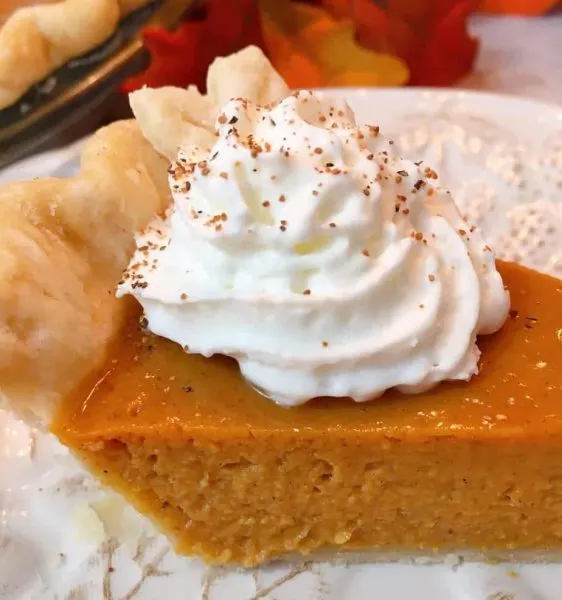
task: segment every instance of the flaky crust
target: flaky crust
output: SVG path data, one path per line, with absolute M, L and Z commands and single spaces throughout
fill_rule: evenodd
M 283 79 L 273 68 L 261 50 L 254 46 L 250 46 L 228 57 L 215 59 L 209 69 L 207 77 L 207 96 L 200 94 L 196 88 L 191 86 L 187 89 L 164 87 L 156 89 L 145 88 L 130 94 L 131 108 L 146 137 L 158 151 L 170 160 L 175 159 L 179 147 L 199 146 L 205 148 L 210 147 L 214 142 L 214 122 L 218 114 L 219 107 L 232 98 L 243 97 L 253 102 L 264 104 L 275 102 L 289 94 L 289 90 Z
M 72 58 L 79 56 L 99 45 L 114 32 L 121 17 L 148 2 L 150 0 L 62 0 L 52 4 L 38 5 L 20 9 L 14 12 L 0 29 L 0 109 L 7 107 L 17 101 L 31 85 L 39 81 Z
M 177 145 L 213 140 L 211 115 L 217 115 L 218 109 L 209 98 L 190 91 L 165 89 L 137 92 L 139 120 L 114 123 L 95 134 L 82 153 L 80 174 L 70 179 L 43 179 L 0 187 L 0 402 L 29 422 L 48 424 L 59 399 L 76 386 L 86 373 L 101 364 L 109 340 L 120 326 L 122 302 L 115 299 L 115 287 L 133 251 L 135 232 L 144 227 L 155 213 L 165 208 L 170 201 L 167 174 L 169 162 L 162 154 L 174 154 Z M 270 84 L 246 90 L 245 95 L 260 103 L 272 102 L 286 95 L 287 89 L 262 53 L 254 47 L 225 60 L 227 71 L 210 70 L 209 78 L 216 82 L 216 93 L 220 100 L 241 94 L 240 80 L 249 57 Z
M 102 360 L 106 343 L 119 319 L 120 305 L 113 296 L 115 284 L 128 260 L 133 244 L 132 232 L 144 226 L 155 212 L 162 209 L 169 202 L 166 172 L 167 162 L 157 154 L 143 137 L 135 122 L 116 123 L 98 132 L 83 151 L 81 174 L 71 179 L 47 179 L 9 185 L 0 190 L 0 389 L 4 401 L 27 421 L 35 417 L 48 422 L 52 408 L 60 396 L 68 392 L 86 372 Z

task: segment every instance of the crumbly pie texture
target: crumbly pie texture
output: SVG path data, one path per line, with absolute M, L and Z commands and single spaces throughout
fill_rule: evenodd
M 134 232 L 144 227 L 155 213 L 165 208 L 170 199 L 166 168 L 181 144 L 208 146 L 213 140 L 212 128 L 219 107 L 227 98 L 244 96 L 257 103 L 271 103 L 287 95 L 288 89 L 259 48 L 249 47 L 229 57 L 216 60 L 209 69 L 207 85 L 209 93 L 205 97 L 194 89 L 163 88 L 139 90 L 130 98 L 137 120 L 117 122 L 97 131 L 82 152 L 80 174 L 68 179 L 47 178 L 0 187 L 0 368 L 0 405 L 13 411 L 29 423 L 48 424 L 59 400 L 73 389 L 87 372 L 102 363 L 108 342 L 121 323 L 121 303 L 115 299 L 115 287 L 134 249 Z
M 26 92 L 28 88 L 71 59 L 85 53 L 99 45 L 114 32 L 120 19 L 141 6 L 147 4 L 149 0 L 63 0 L 50 4 L 44 4 L 17 9 L 0 28 L 0 110 L 14 103 Z

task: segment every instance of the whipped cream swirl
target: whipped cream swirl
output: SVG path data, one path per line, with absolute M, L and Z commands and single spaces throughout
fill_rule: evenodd
M 151 331 L 181 344 L 187 351 L 204 355 L 223 354 L 236 358 L 245 377 L 264 394 L 285 405 L 297 405 L 317 396 L 348 397 L 364 402 L 395 386 L 406 392 L 420 392 L 444 380 L 467 380 L 478 371 L 477 334 L 491 333 L 502 326 L 510 304 L 491 251 L 478 232 L 462 219 L 449 192 L 433 185 L 437 175 L 424 163 L 414 163 L 395 156 L 392 144 L 373 126 L 358 126 L 346 103 L 320 99 L 309 92 L 298 92 L 272 107 L 259 107 L 243 99 L 233 99 L 222 108 L 216 123 L 217 140 L 212 149 L 184 148 L 169 173 L 174 202 L 164 217 L 156 217 L 147 229 L 137 235 L 137 250 L 118 288 L 118 295 L 133 294 L 142 303 Z

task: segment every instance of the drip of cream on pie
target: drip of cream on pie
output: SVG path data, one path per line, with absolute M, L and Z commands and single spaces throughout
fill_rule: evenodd
M 157 217 L 136 237 L 137 249 L 118 289 L 118 295 L 133 294 L 143 306 L 150 331 L 181 344 L 188 352 L 235 357 L 245 378 L 267 396 L 284 405 L 297 405 L 317 396 L 350 397 L 359 402 L 375 398 L 391 387 L 415 394 L 445 380 L 467 380 L 478 371 L 477 334 L 492 333 L 502 326 L 510 304 L 491 251 L 479 233 L 462 219 L 449 192 L 435 186 L 436 175 L 430 167 L 394 156 L 392 141 L 386 140 L 375 126 L 358 126 L 346 103 L 320 99 L 309 92 L 298 92 L 272 107 L 259 107 L 243 99 L 230 100 L 221 111 L 216 124 L 217 140 L 212 149 L 184 148 L 169 172 L 174 202 L 164 217 Z

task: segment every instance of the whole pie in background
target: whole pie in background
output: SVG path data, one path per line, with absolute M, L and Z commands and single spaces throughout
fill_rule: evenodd
M 0 190 L 0 388 L 5 406 L 27 421 L 51 430 L 105 484 L 117 490 L 170 537 L 178 551 L 214 563 L 260 564 L 273 558 L 344 551 L 371 561 L 459 553 L 468 558 L 557 560 L 562 552 L 560 452 L 562 446 L 561 281 L 514 264 L 497 261 L 478 233 L 453 212 L 446 226 L 447 193 L 436 186 L 433 169 L 392 156 L 392 140 L 386 140 L 375 126 L 355 128 L 348 108 L 305 92 L 292 95 L 260 51 L 252 47 L 216 63 L 209 70 L 206 97 L 193 88 L 143 89 L 130 97 L 136 120 L 115 123 L 99 131 L 86 145 L 77 177 L 12 184 Z M 298 265 L 324 251 L 356 217 L 352 207 L 361 207 L 366 220 L 379 201 L 377 182 L 387 190 L 402 184 L 405 192 L 392 197 L 385 218 L 403 228 L 419 213 L 444 229 L 406 232 L 401 248 L 422 255 L 445 234 L 452 237 L 438 272 L 454 278 L 455 267 L 469 269 L 458 287 L 446 285 L 435 272 L 420 272 L 414 259 L 408 280 L 380 278 L 389 284 L 377 310 L 390 312 L 419 287 L 428 299 L 414 303 L 398 332 L 424 323 L 433 305 L 436 330 L 417 329 L 416 335 L 395 340 L 378 375 L 401 377 L 414 363 L 427 373 L 424 388 L 407 395 L 393 389 L 367 402 L 354 402 L 342 392 L 303 403 L 309 398 L 279 396 L 276 403 L 257 391 L 277 366 L 308 351 L 314 341 L 306 374 L 329 386 L 334 373 L 363 350 L 357 345 L 344 346 L 345 360 L 333 358 L 338 340 L 313 337 L 341 320 L 341 331 L 357 330 L 364 306 L 354 295 L 335 312 L 330 298 L 302 284 L 316 275 L 308 271 L 291 280 L 290 300 L 281 305 L 273 292 L 252 299 L 261 320 L 250 330 L 239 327 L 248 313 L 245 294 L 236 295 L 237 286 L 249 285 L 242 268 L 236 281 L 221 265 L 240 252 L 269 250 L 251 236 L 272 235 L 279 245 L 289 238 L 310 207 L 326 234 L 293 246 L 291 257 Z M 482 303 L 498 299 L 494 317 L 475 319 L 465 338 L 469 367 L 435 386 L 432 378 L 442 366 L 425 360 L 415 349 L 440 339 L 449 304 L 462 303 L 482 289 L 491 291 Z M 159 271 L 158 262 L 178 247 L 164 230 L 182 209 L 193 227 L 216 242 L 216 268 L 203 284 L 226 280 L 220 292 L 201 301 L 201 289 L 177 289 L 177 281 L 199 265 L 196 251 L 182 273 Z M 334 158 L 315 139 L 342 127 L 365 161 L 376 161 L 378 175 L 349 194 L 351 209 L 329 216 L 344 194 L 338 186 L 353 168 L 345 149 Z M 272 169 L 291 161 L 289 108 L 294 107 L 303 119 L 305 156 L 322 172 L 323 186 L 308 187 L 313 176 L 293 179 L 300 163 L 280 174 Z M 258 339 L 275 319 L 296 306 L 295 319 L 308 312 L 315 317 L 290 345 L 281 330 L 249 358 L 234 345 Z M 185 331 L 197 344 L 221 335 L 224 351 L 201 351 L 162 337 L 156 326 L 181 334 L 173 318 L 185 308 L 196 310 Z M 352 253 L 359 274 L 382 258 L 383 233 Z M 307 202 L 296 206 L 288 194 L 256 195 L 257 184 L 275 189 L 281 179 L 293 190 L 311 190 Z M 272 142 L 240 134 L 250 121 L 271 135 Z M 159 313 L 158 295 L 149 296 L 157 278 L 172 310 Z M 217 318 L 231 317 L 229 329 L 216 330 L 206 304 L 215 306 Z M 288 390 L 303 374 L 296 368 L 276 383 Z M 249 235 L 239 247 L 229 247 L 235 225 Z M 248 164 L 228 163 L 229 151 L 246 151 Z M 217 207 L 233 197 L 239 198 L 239 214 Z M 277 262 L 260 274 L 274 288 Z M 271 369 L 241 371 L 248 358 Z M 387 332 L 384 321 L 371 341 L 377 346 Z M 368 383 L 359 368 L 348 385 Z M 345 244 L 368 234 L 360 226 Z M 247 259 L 248 272 L 263 267 Z M 457 348 L 458 333 L 443 360 Z M 458 263 L 446 263 L 458 251 Z
M 9 106 L 18 100 L 29 88 L 71 59 L 92 50 L 108 38 L 116 29 L 121 18 L 150 0 L 31 0 L 27 1 L 3 0 L 0 7 L 0 109 Z

